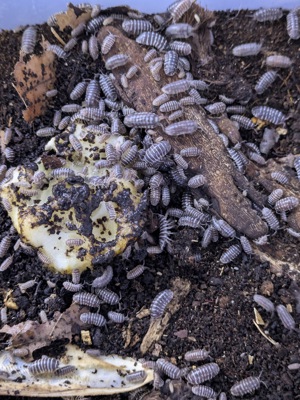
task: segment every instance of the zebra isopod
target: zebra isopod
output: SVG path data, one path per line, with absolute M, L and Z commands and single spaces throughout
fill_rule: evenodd
M 117 54 L 113 56 L 112 56 L 106 60 L 105 64 L 105 68 L 108 70 L 112 70 L 119 67 L 123 66 L 127 64 L 129 60 L 129 56 L 125 54 Z
M 179 57 L 177 52 L 173 50 L 170 50 L 166 52 L 164 58 L 164 71 L 167 76 L 174 76 L 177 70 L 178 65 Z
M 187 80 L 179 80 L 170 83 L 162 87 L 162 92 L 167 94 L 169 95 L 173 95 L 188 91 L 189 90 L 191 85 L 191 81 Z
M 162 161 L 164 158 L 170 151 L 172 147 L 168 141 L 161 141 L 161 142 L 153 144 L 150 148 L 146 150 L 144 157 L 144 161 L 151 165 L 154 165 L 158 162 Z
M 286 197 L 279 200 L 275 203 L 275 208 L 276 212 L 289 211 L 295 208 L 299 205 L 299 201 L 298 198 L 291 196 L 287 197 Z
M 247 130 L 255 129 L 255 125 L 251 120 L 250 118 L 240 115 L 233 115 L 229 118 L 233 121 L 236 121 L 241 127 Z
M 151 46 L 161 51 L 165 49 L 166 48 L 168 43 L 164 36 L 163 36 L 158 33 L 150 31 L 146 32 L 142 32 L 136 39 L 136 42 L 142 45 Z
M 66 290 L 72 292 L 78 292 L 82 290 L 83 286 L 82 284 L 78 283 L 76 284 L 68 281 L 64 281 L 66 282 L 63 282 L 63 285 Z
M 180 56 L 186 56 L 191 54 L 192 48 L 190 44 L 188 43 L 183 42 L 179 41 L 172 41 L 169 46 L 171 50 L 174 50 Z
M 115 323 L 122 324 L 126 319 L 126 317 L 121 313 L 113 311 L 109 311 L 107 315 L 109 319 Z
M 159 110 L 164 113 L 165 112 L 170 112 L 178 110 L 180 108 L 180 104 L 179 102 L 175 100 L 171 100 L 166 102 L 159 107 Z
M 206 359 L 209 357 L 209 353 L 207 350 L 203 349 L 199 349 L 195 350 L 192 350 L 185 353 L 184 358 L 186 361 L 193 362 L 201 361 Z
M 239 245 L 232 245 L 221 255 L 220 260 L 221 263 L 224 264 L 230 263 L 232 261 L 237 257 L 238 257 L 241 252 L 241 249 Z
M 88 324 L 94 325 L 100 327 L 105 326 L 107 321 L 106 321 L 105 317 L 100 314 L 88 312 L 89 313 L 84 313 L 80 314 L 80 319 L 83 323 Z
M 240 241 L 243 251 L 248 255 L 249 255 L 253 254 L 253 250 L 251 245 L 250 242 L 246 236 L 242 236 L 240 237 Z
M 56 45 L 48 45 L 47 48 L 48 51 L 52 51 L 58 58 L 66 59 L 67 58 L 67 54 L 60 46 Z
M 260 94 L 264 93 L 273 83 L 276 79 L 277 75 L 277 72 L 273 70 L 269 70 L 271 71 L 268 71 L 261 76 L 258 81 L 254 88 L 257 93 Z
M 28 368 L 29 372 L 33 375 L 39 375 L 45 373 L 49 373 L 53 372 L 57 369 L 59 365 L 59 361 L 53 358 L 52 358 L 44 356 L 42 358 L 33 362 L 29 364 Z
M 170 100 L 170 96 L 167 94 L 164 93 L 160 95 L 154 99 L 152 103 L 154 107 L 155 106 L 158 107 L 162 105 Z
M 124 124 L 129 127 L 132 127 L 150 129 L 155 128 L 160 122 L 158 115 L 154 113 L 148 112 L 139 112 L 141 113 L 136 113 L 128 115 L 124 118 Z
M 79 82 L 74 88 L 70 94 L 70 99 L 72 100 L 76 100 L 80 98 L 85 92 L 88 84 L 87 82 Z
M 299 16 L 296 10 L 293 10 L 289 12 L 286 17 L 287 23 L 287 32 L 290 39 L 296 40 L 300 38 L 300 27 Z
M 150 307 L 150 313 L 151 319 L 157 319 L 161 317 L 164 313 L 167 306 L 173 298 L 174 294 L 172 290 L 167 289 L 157 294 L 153 300 Z
M 177 22 L 191 7 L 195 2 L 195 0 L 182 0 L 175 2 L 173 8 L 172 6 L 169 10 L 170 13 L 172 18 L 172 22 Z
M 187 380 L 190 384 L 194 385 L 198 385 L 215 377 L 220 371 L 218 364 L 214 363 L 209 363 L 201 366 L 191 371 L 187 376 Z
M 106 288 L 99 288 L 101 289 L 97 289 L 97 295 L 106 303 L 111 305 L 115 305 L 119 303 L 120 302 L 120 298 L 117 294 L 110 290 Z
M 73 301 L 81 305 L 84 305 L 95 308 L 100 306 L 100 299 L 95 295 L 91 293 L 85 292 L 80 292 L 82 293 L 77 293 L 73 295 Z
M 270 205 L 274 205 L 277 201 L 281 199 L 283 195 L 283 190 L 281 189 L 276 189 L 272 191 L 268 197 L 268 202 Z
M 127 34 L 137 36 L 135 35 L 139 35 L 143 32 L 148 32 L 153 31 L 153 27 L 151 23 L 151 22 L 145 20 L 137 19 L 125 19 L 122 24 L 122 28 Z
M 202 186 L 206 184 L 206 179 L 204 175 L 198 174 L 200 175 L 195 175 L 195 176 L 189 179 L 188 184 L 187 182 L 188 187 L 193 188 L 197 188 Z
M 262 210 L 262 215 L 263 217 L 266 221 L 270 228 L 274 230 L 278 230 L 280 226 L 279 222 L 272 210 L 266 207 L 265 206 Z
M 280 183 L 284 185 L 289 183 L 289 179 L 287 175 L 282 172 L 278 171 L 276 171 L 271 173 L 271 178 Z
M 109 33 L 104 39 L 101 45 L 101 53 L 104 55 L 108 54 L 114 45 L 116 40 L 116 36 L 109 32 Z
M 203 398 L 212 399 L 216 399 L 217 395 L 217 393 L 211 388 L 207 386 L 201 385 L 196 385 L 198 386 L 193 386 L 191 390 L 195 395 L 200 396 Z
M 237 382 L 231 387 L 230 392 L 232 396 L 243 396 L 246 394 L 251 393 L 260 388 L 260 378 L 258 377 L 249 377 Z
M 215 102 L 217 103 L 210 104 L 204 107 L 207 111 L 213 115 L 220 114 L 224 113 L 226 109 L 226 107 L 225 103 L 221 102 Z
M 272 313 L 273 314 L 275 310 L 275 307 L 272 301 L 268 299 L 264 296 L 257 294 L 256 293 L 253 297 L 253 299 L 257 304 L 263 308 L 268 312 Z
M 72 374 L 76 371 L 76 367 L 72 365 L 68 365 L 61 367 L 55 370 L 55 375 L 58 376 L 63 376 Z
M 182 121 L 176 122 L 165 127 L 165 133 L 171 136 L 176 136 L 188 134 L 192 134 L 196 132 L 198 128 L 198 125 L 196 121 L 192 120 L 184 120 Z
M 164 359 L 161 358 L 156 361 L 156 367 L 162 372 L 170 378 L 173 379 L 180 379 L 181 373 L 180 369 L 177 366 L 170 362 Z
M 274 124 L 277 125 L 284 123 L 286 117 L 285 116 L 282 112 L 276 109 L 266 106 L 256 106 L 251 109 L 252 114 L 257 118 L 264 120 L 265 120 Z

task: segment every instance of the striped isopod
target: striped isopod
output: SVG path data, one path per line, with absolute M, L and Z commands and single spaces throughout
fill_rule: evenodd
M 97 4 L 94 4 L 92 7 L 91 14 L 91 18 L 95 18 L 98 17 L 101 11 L 101 5 Z
M 279 222 L 272 210 L 271 210 L 268 208 L 264 207 L 262 210 L 262 215 L 263 217 L 266 221 L 270 228 L 274 230 L 278 230 L 280 226 Z
M 88 324 L 94 325 L 100 327 L 101 327 L 107 324 L 105 323 L 107 322 L 104 316 L 100 314 L 88 312 L 89 313 L 84 313 L 80 314 L 80 319 L 83 323 Z
M 194 97 L 190 96 L 185 96 L 187 97 L 184 97 L 179 100 L 179 104 L 184 107 L 187 106 L 196 104 L 196 99 Z
M 106 60 L 105 64 L 105 68 L 109 70 L 112 70 L 125 65 L 127 64 L 129 60 L 129 56 L 125 54 L 120 54 L 122 53 L 112 56 Z
M 179 41 L 172 41 L 169 46 L 170 49 L 176 51 L 176 53 L 180 56 L 186 56 L 191 54 L 192 49 L 190 44 L 188 43 L 183 42 Z
M 234 105 L 236 106 L 232 106 L 226 107 L 226 112 L 232 114 L 244 114 L 246 111 L 246 107 L 241 105 Z
M 115 43 L 116 39 L 116 36 L 113 34 L 109 32 L 109 33 L 104 39 L 101 45 L 101 53 L 104 55 L 108 54 L 112 48 Z
M 285 174 L 279 171 L 275 171 L 277 172 L 272 172 L 271 175 L 272 179 L 273 179 L 278 182 L 284 185 L 289 183 L 289 177 Z
M 4 257 L 6 254 L 11 244 L 11 238 L 8 236 L 6 236 L 1 240 L 0 245 L 0 258 Z
M 172 136 L 176 136 L 188 134 L 192 134 L 197 131 L 198 127 L 198 125 L 196 121 L 192 120 L 185 120 L 177 122 L 176 122 L 165 127 L 165 133 L 168 135 Z
M 58 126 L 59 131 L 60 130 L 62 130 L 66 129 L 70 122 L 71 118 L 70 116 L 64 116 L 66 117 L 62 118 Z
M 193 386 L 191 390 L 195 395 L 200 396 L 203 398 L 212 399 L 216 399 L 217 395 L 217 394 L 212 388 L 202 385 L 196 385 L 198 386 Z
M 109 319 L 114 322 L 119 324 L 124 323 L 124 322 L 127 318 L 121 313 L 112 311 L 109 311 L 108 314 L 107 313 Z
M 252 241 L 255 243 L 255 244 L 260 246 L 264 245 L 268 243 L 268 235 L 265 235 L 261 236 L 258 238 Z
M 92 19 L 87 23 L 86 30 L 89 33 L 96 33 L 99 29 L 103 23 L 103 22 L 105 19 L 107 17 L 102 15 Z
M 25 29 L 22 36 L 21 45 L 21 51 L 26 54 L 28 54 L 33 53 L 36 42 L 37 31 L 35 27 L 33 26 L 29 26 L 29 27 Z
M 173 39 L 186 39 L 194 35 L 195 30 L 190 24 L 186 23 L 175 23 L 168 26 L 165 32 L 165 34 L 168 38 Z
M 75 113 L 81 110 L 81 105 L 77 104 L 73 103 L 75 104 L 67 104 L 63 106 L 62 106 L 61 110 L 63 111 L 61 112 L 70 113 Z
M 68 365 L 61 367 L 55 370 L 55 375 L 58 376 L 63 376 L 72 374 L 76 371 L 76 367 L 72 365 Z
M 157 206 L 159 204 L 161 197 L 161 187 L 150 187 L 150 204 L 153 206 Z
M 172 290 L 167 289 L 157 294 L 153 300 L 150 306 L 150 314 L 152 320 L 156 319 L 161 318 L 164 313 L 167 306 L 173 298 L 174 294 Z M 146 251 L 148 252 L 149 247 Z M 160 247 L 159 248 L 161 251 Z
M 72 100 L 76 100 L 80 98 L 85 92 L 88 84 L 87 82 L 79 82 L 74 88 L 70 94 L 70 99 Z
M 86 24 L 84 22 L 80 22 L 82 23 L 78 23 L 80 24 L 78 25 L 73 29 L 72 29 L 71 33 L 71 37 L 74 38 L 75 38 L 80 35 L 84 32 L 86 28 Z
M 220 258 L 220 262 L 223 264 L 226 264 L 231 262 L 237 257 L 238 257 L 241 252 L 241 249 L 239 245 L 232 245 L 224 252 L 223 253 Z
M 220 371 L 218 364 L 214 363 L 209 363 L 201 366 L 191 371 L 186 377 L 188 382 L 193 385 L 198 385 L 208 380 L 210 380 L 216 376 Z
M 127 33 L 136 36 L 142 33 L 142 32 L 153 31 L 153 27 L 151 23 L 151 22 L 144 20 L 138 19 L 140 20 L 134 19 L 125 19 L 122 24 L 122 29 Z
M 234 98 L 230 98 L 226 96 L 221 94 L 221 95 L 218 96 L 221 101 L 228 105 L 229 105 L 233 104 L 235 100 Z
M 195 147 L 189 147 L 180 150 L 180 155 L 184 157 L 195 157 L 199 156 L 201 152 L 199 148 Z
M 66 282 L 63 282 L 63 285 L 66 290 L 72 292 L 78 292 L 82 290 L 83 286 L 83 285 L 79 283 L 75 283 L 77 284 L 68 281 L 64 281 Z
M 156 368 L 160 371 L 162 372 L 170 378 L 173 379 L 180 379 L 180 374 L 181 374 L 180 370 L 177 366 L 170 362 L 164 359 L 161 358 L 156 361 Z
M 189 179 L 188 184 L 187 182 L 188 187 L 193 188 L 197 188 L 203 186 L 205 183 L 206 185 L 206 179 L 204 175 L 198 174 L 200 175 L 195 175 L 195 176 Z
M 177 80 L 166 85 L 161 88 L 162 92 L 167 94 L 169 95 L 173 95 L 188 91 L 189 90 L 191 85 L 191 81 L 185 80 Z
M 169 153 L 171 149 L 171 144 L 167 141 L 161 141 L 161 142 L 153 144 L 150 148 L 146 150 L 145 154 L 144 159 L 148 164 L 153 165 L 158 162 L 162 160 Z
M 298 198 L 291 196 L 287 197 L 286 197 L 279 200 L 275 203 L 275 208 L 276 212 L 289 211 L 295 208 L 299 205 L 299 201 Z
M 300 157 L 295 157 L 293 164 L 294 167 L 296 171 L 297 177 L 300 181 Z
M 164 73 L 168 76 L 174 76 L 177 70 L 178 65 L 179 57 L 177 52 L 173 50 L 170 50 L 166 52 L 164 58 Z
M 71 145 L 74 150 L 75 151 L 81 153 L 83 149 L 83 147 L 80 141 L 74 134 L 70 134 L 69 137 L 69 141 Z
M 80 278 L 81 274 L 79 269 L 75 268 L 72 272 L 72 283 L 75 284 L 79 284 L 80 280 Z
M 162 69 L 163 61 L 159 61 L 152 65 L 150 65 L 150 72 L 155 81 L 159 82 L 161 80 L 160 71 Z
M 251 109 L 252 114 L 257 118 L 270 122 L 276 125 L 284 123 L 285 119 L 285 115 L 280 111 L 276 109 L 266 106 L 256 106 Z
M 178 226 L 186 226 L 197 229 L 197 228 L 201 228 L 203 224 L 202 220 L 198 218 L 189 216 L 183 216 L 179 218 L 178 222 Z
M 162 215 L 158 215 L 159 221 L 159 245 L 162 250 L 167 244 L 169 244 L 171 242 L 170 235 L 173 234 L 169 231 L 174 228 L 174 221 L 168 220 L 166 217 Z
M 106 288 L 101 288 L 97 290 L 97 295 L 106 303 L 111 305 L 115 305 L 119 303 L 120 299 L 120 298 L 117 294 L 110 290 Z
M 207 111 L 213 115 L 217 114 L 221 114 L 225 112 L 226 108 L 226 107 L 225 103 L 221 102 L 215 102 L 217 103 L 210 104 L 204 107 Z
M 200 105 L 208 104 L 207 103 L 208 100 L 206 98 L 202 98 L 198 91 L 194 88 L 193 88 L 189 90 L 189 96 L 194 98 L 195 102 L 195 104 Z
M 160 95 L 153 100 L 153 103 L 152 101 L 153 106 L 157 106 L 158 107 L 162 105 L 170 100 L 170 96 L 167 94 L 164 93 Z
M 261 76 L 258 81 L 254 88 L 257 93 L 257 94 L 261 94 L 265 92 L 272 84 L 276 79 L 277 75 L 277 72 L 273 70 L 269 70 L 271 71 L 268 71 Z
M 47 48 L 48 51 L 52 51 L 58 58 L 66 59 L 67 58 L 67 54 L 60 46 L 56 45 L 48 45 Z
M 85 305 L 91 307 L 99 307 L 100 305 L 100 299 L 95 295 L 91 293 L 85 292 L 80 292 L 82 293 L 77 293 L 73 295 L 73 301 L 81 305 Z
M 121 163 L 123 166 L 127 166 L 133 163 L 136 158 L 137 158 L 138 154 L 138 149 L 137 145 L 134 145 L 123 153 L 121 157 Z
M 99 81 L 100 87 L 104 94 L 106 98 L 110 100 L 115 101 L 117 100 L 118 96 L 116 89 L 110 77 L 106 75 L 102 74 L 100 74 Z
M 249 241 L 246 236 L 242 236 L 240 237 L 240 241 L 243 251 L 248 255 L 249 255 L 253 254 L 253 250 L 251 245 Z
M 209 225 L 205 230 L 203 234 L 203 236 L 201 242 L 201 247 L 203 248 L 207 248 L 211 242 L 213 237 L 213 231 L 216 229 L 211 225 Z
M 5 271 L 12 265 L 13 261 L 13 256 L 10 256 L 8 257 L 1 263 L 0 268 L 0 272 L 4 272 Z
M 286 17 L 287 23 L 287 31 L 288 35 L 291 39 L 296 40 L 300 38 L 300 37 L 299 17 L 297 11 L 293 10 L 289 12 Z
M 36 375 L 40 375 L 40 374 L 53 372 L 57 369 L 59 365 L 59 361 L 56 359 L 44 356 L 42 358 L 33 362 L 28 365 L 28 369 L 31 374 Z
M 88 41 L 88 45 L 89 53 L 92 58 L 94 61 L 98 59 L 99 55 L 99 46 L 98 41 L 96 36 L 92 35 L 91 35 Z
M 163 250 L 158 246 L 149 246 L 148 248 L 147 246 L 147 250 L 146 248 L 148 254 L 153 255 L 157 254 L 161 254 Z
M 277 55 L 269 56 L 266 59 L 266 64 L 268 67 L 275 68 L 287 68 L 291 67 L 292 63 L 292 61 L 289 57 L 278 54 Z
M 254 20 L 259 22 L 274 21 L 279 19 L 282 17 L 283 13 L 281 8 L 262 8 L 258 10 L 254 12 L 254 13 L 252 16 Z
M 145 54 L 144 58 L 144 60 L 147 64 L 149 62 L 158 56 L 157 50 L 155 49 L 151 49 Z
M 206 359 L 209 357 L 209 353 L 207 350 L 203 349 L 195 349 L 197 350 L 192 350 L 185 353 L 184 358 L 186 361 L 193 362 L 201 361 Z
M 159 107 L 159 111 L 163 112 L 170 112 L 178 110 L 180 108 L 180 104 L 179 102 L 175 100 L 171 100 L 163 104 Z
M 49 127 L 44 127 L 46 128 L 42 128 L 36 131 L 35 134 L 39 137 L 49 137 L 54 135 L 57 131 L 55 128 Z
M 277 201 L 281 199 L 283 195 L 283 190 L 281 189 L 276 189 L 272 191 L 268 197 L 268 202 L 270 205 L 274 205 Z
M 172 18 L 172 22 L 177 22 L 191 7 L 195 2 L 195 0 L 179 0 L 181 1 L 177 1 L 169 10 L 170 13 Z
M 183 216 L 184 212 L 184 211 L 178 208 L 168 208 L 167 213 L 166 211 L 166 216 L 170 216 L 176 218 L 181 218 Z
M 92 285 L 93 288 L 103 288 L 109 284 L 113 277 L 113 268 L 109 265 L 108 265 L 102 275 L 93 280 Z
M 149 185 L 152 189 L 152 187 L 156 187 L 156 188 L 162 185 L 164 181 L 164 179 L 163 175 L 159 172 L 151 176 L 151 177 L 149 181 Z
M 294 319 L 288 311 L 284 305 L 279 305 L 277 306 L 276 307 L 276 311 L 280 320 L 285 328 L 291 330 L 295 329 L 296 323 Z
M 141 371 L 137 371 L 130 373 L 127 374 L 125 378 L 126 381 L 132 383 L 137 383 L 142 382 L 146 379 L 147 375 L 146 371 L 142 370 Z
M 269 312 L 273 314 L 275 310 L 275 307 L 272 301 L 268 299 L 264 296 L 257 294 L 256 293 L 253 297 L 253 300 L 260 306 L 268 312 Z
M 249 159 L 256 162 L 257 164 L 261 165 L 265 165 L 266 163 L 266 161 L 263 156 L 255 152 L 250 151 L 248 154 Z
M 85 101 L 87 107 L 97 107 L 100 99 L 100 89 L 99 84 L 97 80 L 91 80 L 88 84 L 86 88 Z
M 75 38 L 71 38 L 65 45 L 63 49 L 63 50 L 67 52 L 72 50 L 77 44 L 77 39 Z
M 179 68 L 183 68 L 184 71 L 190 71 L 191 65 L 189 61 L 186 57 L 182 57 L 182 56 L 178 58 L 178 66 Z
M 242 57 L 256 55 L 259 53 L 262 47 L 262 44 L 257 43 L 253 42 L 254 43 L 248 43 L 240 45 L 237 46 L 233 48 L 232 52 L 234 56 Z
M 74 176 L 75 173 L 74 172 L 72 169 L 66 167 L 62 167 L 60 168 L 56 168 L 52 170 L 52 175 L 53 177 L 58 179 L 59 178 L 64 178 L 72 176 Z
M 223 219 L 217 220 L 214 216 L 212 219 L 213 226 L 220 232 L 222 236 L 227 238 L 231 237 L 231 238 L 235 237 L 236 234 L 234 228 L 231 227 L 226 221 L 222 220 Z
M 131 66 L 128 70 L 126 74 L 126 78 L 130 80 L 131 79 L 138 73 L 139 69 L 140 68 L 136 65 L 132 65 L 134 66 Z
M 171 195 L 169 186 L 165 185 L 162 188 L 161 194 L 162 204 L 166 207 L 168 206 L 171 200 Z
M 45 94 L 47 98 L 51 98 L 56 96 L 58 92 L 58 90 L 56 89 L 51 89 L 53 90 L 48 90 Z
M 141 33 L 136 39 L 136 42 L 142 45 L 151 46 L 157 49 L 158 50 L 164 50 L 167 46 L 167 41 L 163 36 L 158 33 L 150 31 Z
M 80 110 L 79 117 L 85 119 L 89 121 L 95 121 L 104 119 L 106 117 L 106 113 L 101 110 L 100 108 L 92 107 L 88 107 Z
M 124 120 L 124 124 L 129 127 L 143 128 L 148 129 L 154 128 L 159 125 L 160 121 L 158 115 L 154 113 L 148 112 L 139 112 L 132 114 L 131 114 L 125 117 Z
M 119 154 L 115 148 L 111 143 L 107 143 L 105 146 L 105 152 L 108 163 L 109 162 L 113 164 L 117 162 L 119 159 Z
M 162 387 L 163 387 L 165 382 L 164 381 L 158 372 L 154 370 L 153 389 L 158 390 Z
M 250 130 L 255 128 L 255 124 L 252 122 L 250 118 L 240 115 L 233 115 L 229 118 L 233 121 L 236 121 L 241 127 L 247 130 Z
M 260 388 L 260 377 L 248 377 L 236 383 L 231 387 L 230 392 L 232 396 L 242 396 L 246 394 L 251 393 Z
M 174 153 L 173 157 L 175 162 L 176 162 L 176 164 L 180 166 L 180 167 L 184 169 L 188 169 L 188 163 L 181 155 Z
M 112 202 L 105 202 L 105 206 L 108 213 L 109 219 L 111 220 L 115 220 L 117 216 L 117 214 L 114 206 Z

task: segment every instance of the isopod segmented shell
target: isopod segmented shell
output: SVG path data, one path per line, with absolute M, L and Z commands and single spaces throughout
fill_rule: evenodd
M 67 365 L 62 367 L 61 367 L 55 370 L 55 375 L 58 376 L 62 376 L 69 375 L 75 372 L 76 371 L 76 367 L 72 365 Z
M 192 386 L 192 391 L 195 395 L 200 396 L 203 398 L 212 399 L 216 399 L 217 395 L 217 394 L 212 388 L 202 385 Z
M 168 38 L 173 39 L 186 39 L 192 36 L 193 36 L 195 30 L 190 24 L 186 23 L 175 23 L 168 26 L 165 32 L 165 34 Z
M 239 245 L 232 245 L 223 253 L 220 259 L 221 264 L 225 264 L 229 263 L 235 259 L 241 253 L 241 249 Z
M 165 311 L 165 310 L 167 306 L 173 298 L 174 294 L 172 290 L 167 289 L 157 294 L 151 304 L 150 309 L 150 313 L 151 319 L 157 319 L 161 317 Z
M 100 327 L 105 326 L 107 321 L 106 321 L 105 317 L 100 314 L 88 312 L 89 313 L 84 313 L 80 314 L 80 320 L 84 323 L 94 325 Z
M 34 26 L 30 26 L 24 30 L 22 37 L 21 47 L 21 51 L 26 54 L 28 54 L 33 53 L 36 42 L 37 31 L 35 27 Z
M 154 128 L 158 125 L 160 121 L 158 115 L 154 113 L 148 112 L 142 112 L 138 113 L 135 113 L 128 115 L 124 118 L 124 124 L 129 127 L 144 128 L 149 129 Z
M 258 377 L 248 377 L 236 383 L 231 387 L 230 392 L 232 396 L 243 396 L 246 394 L 251 393 L 260 388 L 260 378 Z
M 300 27 L 299 16 L 297 12 L 298 11 L 293 10 L 288 13 L 286 18 L 287 20 L 287 29 L 288 35 L 291 39 L 296 40 L 300 38 Z
M 74 88 L 70 94 L 70 99 L 72 100 L 76 100 L 80 98 L 85 92 L 88 84 L 87 82 L 79 82 Z
M 129 56 L 125 54 L 115 54 L 117 55 L 112 56 L 106 60 L 105 64 L 105 68 L 109 70 L 112 70 L 119 67 L 123 66 L 127 64 L 129 60 Z
M 254 88 L 257 93 L 260 94 L 264 93 L 272 84 L 276 79 L 277 75 L 277 72 L 273 70 L 269 70 L 271 71 L 268 71 L 261 76 L 258 81 Z
M 281 55 L 277 54 L 279 55 L 268 56 L 266 59 L 266 65 L 272 68 L 287 68 L 291 67 L 292 63 L 292 61 L 289 57 Z
M 117 294 L 110 290 L 106 288 L 99 288 L 101 289 L 97 289 L 97 295 L 106 303 L 111 305 L 115 305 L 119 303 L 120 302 L 120 298 Z
M 257 118 L 268 121 L 276 125 L 278 125 L 284 123 L 286 117 L 285 116 L 282 112 L 276 109 L 266 106 L 256 106 L 251 109 L 252 114 Z
M 232 52 L 234 56 L 243 57 L 255 55 L 257 55 L 260 51 L 262 47 L 262 44 L 257 43 L 253 42 L 254 43 L 248 43 L 240 45 L 237 46 L 233 48 Z
M 73 301 L 81 305 L 84 305 L 95 308 L 100 306 L 100 299 L 95 295 L 91 293 L 85 292 L 80 292 L 82 293 L 77 293 L 73 295 Z
M 241 127 L 247 130 L 250 130 L 255 128 L 255 124 L 252 122 L 250 118 L 240 115 L 233 115 L 229 118 L 233 121 L 236 121 Z
M 277 212 L 288 211 L 289 211 L 295 208 L 299 205 L 299 201 L 298 198 L 291 196 L 287 197 L 286 197 L 279 200 L 275 203 L 275 209 Z
M 111 311 L 109 311 L 108 314 L 107 313 L 109 319 L 114 322 L 117 323 L 121 324 L 122 323 L 126 320 L 126 318 L 122 313 Z
M 145 266 L 143 265 L 138 265 L 131 270 L 127 272 L 126 278 L 130 280 L 133 279 L 134 279 L 141 275 L 145 270 Z
M 31 374 L 36 375 L 40 375 L 40 374 L 53 372 L 57 369 L 59 365 L 59 361 L 53 358 L 48 357 L 44 357 L 29 364 L 28 369 Z
M 164 50 L 167 46 L 167 41 L 163 36 L 158 33 L 150 31 L 141 33 L 136 39 L 136 42 L 140 44 L 153 47 L 160 51 Z
M 207 350 L 203 349 L 199 349 L 195 350 L 192 350 L 185 353 L 184 358 L 187 361 L 192 362 L 201 361 L 206 359 L 209 357 L 209 353 Z
M 146 379 L 147 375 L 146 371 L 142 370 L 141 371 L 137 371 L 127 374 L 125 378 L 126 381 L 133 383 L 143 382 Z
M 275 310 L 275 307 L 272 301 L 268 299 L 264 296 L 257 294 L 256 293 L 253 297 L 253 300 L 259 305 L 267 311 L 273 314 Z
M 262 210 L 262 215 L 263 217 L 266 221 L 270 228 L 274 230 L 278 230 L 280 226 L 279 222 L 272 210 L 266 207 L 265 206 Z
M 162 112 L 170 112 L 178 110 L 180 108 L 180 104 L 179 102 L 175 100 L 171 100 L 163 104 L 159 107 L 159 110 Z
M 156 367 L 162 372 L 170 378 L 173 379 L 180 379 L 181 373 L 180 369 L 175 365 L 168 361 L 164 359 L 161 358 L 156 361 Z
M 196 132 L 198 128 L 198 125 L 196 121 L 192 120 L 184 120 L 182 121 L 176 122 L 165 127 L 165 133 L 171 136 L 176 136 L 188 134 L 192 134 Z
M 220 371 L 218 364 L 214 363 L 209 363 L 201 366 L 191 371 L 186 377 L 188 382 L 193 385 L 198 385 L 208 380 L 210 380 L 216 376 Z
M 169 46 L 170 49 L 176 51 L 176 53 L 180 56 L 186 56 L 191 54 L 192 49 L 190 44 L 185 42 L 177 41 L 172 41 Z
M 151 23 L 151 22 L 145 20 L 137 19 L 125 19 L 122 24 L 122 29 L 127 33 L 135 36 L 141 34 L 142 32 L 153 31 L 153 27 Z
M 105 55 L 109 53 L 109 52 L 113 46 L 116 40 L 116 36 L 109 32 L 109 33 L 104 39 L 101 45 L 101 53 Z
M 210 104 L 204 107 L 207 111 L 213 115 L 217 114 L 221 114 L 225 112 L 226 108 L 226 107 L 225 103 L 221 102 L 215 102 L 217 103 Z
M 195 175 L 195 176 L 189 179 L 188 184 L 187 182 L 188 187 L 193 188 L 197 188 L 203 186 L 205 183 L 206 185 L 206 179 L 204 175 L 198 174 L 200 175 Z
M 67 58 L 67 54 L 60 46 L 56 45 L 48 45 L 47 48 L 48 51 L 52 51 L 58 58 L 66 59 Z
M 161 88 L 162 92 L 166 94 L 171 95 L 177 94 L 188 91 L 189 90 L 191 85 L 191 81 L 187 80 L 180 80 L 169 83 Z
M 254 20 L 260 22 L 273 21 L 277 20 L 281 18 L 283 14 L 283 12 L 281 8 L 262 8 L 254 12 L 253 17 Z
M 246 254 L 250 255 L 253 254 L 253 250 L 251 245 L 249 241 L 246 236 L 241 236 L 240 238 L 240 242 L 243 250 Z
M 274 171 L 276 172 L 272 172 L 271 175 L 272 179 L 273 179 L 280 183 L 284 185 L 289 183 L 289 179 L 287 175 L 279 171 Z
M 164 58 L 164 71 L 167 76 L 174 76 L 177 70 L 178 65 L 179 57 L 177 52 L 173 50 L 170 50 L 166 52 Z

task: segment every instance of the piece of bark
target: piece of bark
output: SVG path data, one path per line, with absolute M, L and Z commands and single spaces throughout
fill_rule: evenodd
M 66 12 L 54 14 L 59 28 L 62 32 L 66 27 L 71 27 L 72 29 L 76 28 L 79 24 L 83 22 L 87 22 L 91 17 L 91 10 L 90 8 L 84 9 L 79 8 L 75 6 L 71 3 L 68 3 L 68 8 Z

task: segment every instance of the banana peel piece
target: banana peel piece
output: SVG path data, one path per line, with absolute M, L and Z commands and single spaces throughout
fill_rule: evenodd
M 35 376 L 30 373 L 28 369 L 29 364 L 20 358 L 13 356 L 11 352 L 7 351 L 0 352 L 0 395 L 39 397 L 78 396 L 108 395 L 127 392 L 138 388 L 145 385 L 153 380 L 153 371 L 142 367 L 141 363 L 131 358 L 114 355 L 104 356 L 97 358 L 91 357 L 74 345 L 68 345 L 66 353 L 61 357 L 59 367 L 60 368 L 66 365 L 72 365 L 77 368 L 73 373 L 63 376 L 56 376 L 53 372 Z M 146 379 L 142 382 L 134 383 L 126 381 L 126 376 L 130 373 L 142 370 L 146 372 Z
M 47 152 L 37 159 L 34 167 L 17 166 L 10 176 L 3 181 L 0 190 L 0 195 L 11 219 L 23 242 L 34 247 L 39 253 L 39 258 L 49 267 L 61 273 L 70 273 L 76 268 L 82 271 L 93 264 L 108 262 L 115 256 L 123 252 L 130 241 L 137 240 L 144 224 L 144 212 L 147 202 L 147 192 L 142 193 L 137 190 L 135 185 L 137 178 L 136 171 L 123 165 L 123 176 L 120 180 L 114 176 L 112 168 L 96 168 L 95 163 L 99 160 L 106 160 L 105 146 L 109 143 L 118 149 L 126 139 L 120 135 L 95 135 L 88 133 L 81 124 L 77 124 L 73 136 L 80 142 L 81 150 L 74 150 L 69 139 L 70 134 L 66 131 L 52 138 L 45 147 Z M 40 173 L 44 173 L 44 177 L 40 182 L 35 178 Z M 115 217 L 111 218 L 109 207 L 114 209 Z M 66 173 L 58 173 L 60 167 Z

